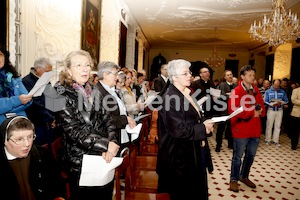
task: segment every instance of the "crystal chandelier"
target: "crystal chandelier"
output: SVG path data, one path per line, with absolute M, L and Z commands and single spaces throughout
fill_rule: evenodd
M 217 52 L 216 48 L 214 48 L 212 54 L 208 57 L 204 59 L 204 63 L 205 62 L 211 67 L 219 67 L 224 65 L 225 61 L 225 59 L 220 56 Z
M 272 7 L 272 12 L 270 18 L 267 18 L 265 14 L 263 20 L 258 22 L 258 25 L 255 20 L 253 25 L 252 23 L 248 32 L 251 38 L 263 42 L 268 43 L 268 45 L 276 47 L 280 45 L 297 39 L 297 37 L 300 37 L 299 20 L 297 17 L 297 14 L 291 13 L 290 9 L 288 14 L 286 11 L 286 0 L 273 0 Z
M 212 54 L 208 57 L 204 59 L 204 63 L 205 62 L 211 67 L 219 67 L 224 65 L 225 63 L 225 59 L 220 56 L 217 52 L 216 47 L 214 47 Z M 216 37 L 216 32 L 217 28 L 215 28 L 215 39 Z

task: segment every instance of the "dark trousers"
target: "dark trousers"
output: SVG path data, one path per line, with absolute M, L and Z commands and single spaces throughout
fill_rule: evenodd
M 231 148 L 232 148 L 233 144 L 232 134 L 231 129 L 231 125 L 230 121 L 226 121 L 224 122 L 220 122 L 218 125 L 216 135 L 216 144 L 217 142 L 216 146 L 219 148 L 222 147 L 223 134 L 225 130 L 225 137 L 228 141 L 228 147 Z
M 300 126 L 299 127 L 300 122 L 300 118 L 291 116 L 290 119 L 289 131 L 290 131 L 289 135 L 291 139 L 291 148 L 296 149 L 298 145 L 299 140 Z
M 265 115 L 264 117 L 260 117 L 261 124 L 262 130 L 262 134 L 265 134 L 266 128 L 266 124 L 267 118 Z

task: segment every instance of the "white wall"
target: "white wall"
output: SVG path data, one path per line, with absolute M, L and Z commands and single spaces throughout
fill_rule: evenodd
M 82 0 L 31 0 L 29 1 L 21 1 L 22 5 L 22 13 L 21 17 L 22 25 L 22 30 L 21 41 L 22 39 L 21 64 L 22 68 L 21 73 L 23 77 L 28 74 L 35 60 L 36 59 L 43 56 L 49 58 L 55 66 L 57 62 L 63 60 L 66 54 L 70 51 L 80 48 L 81 40 L 81 25 Z
M 80 49 L 81 45 L 82 4 L 83 0 L 30 0 L 21 2 L 22 11 L 21 20 L 22 24 L 21 47 L 21 75 L 24 76 L 29 73 L 30 69 L 36 59 L 43 56 L 48 57 L 53 63 L 55 67 L 59 62 L 63 60 L 67 53 L 73 50 Z M 109 60 L 118 63 L 119 54 L 120 22 L 124 23 L 126 27 L 131 26 L 128 44 L 129 44 L 126 59 L 128 64 L 133 66 L 134 58 L 134 49 L 135 33 L 138 28 L 133 18 L 130 18 L 126 5 L 124 5 L 122 0 L 102 0 L 101 9 L 101 24 L 99 61 Z M 10 30 L 10 49 L 15 49 L 15 29 Z M 14 0 L 11 6 L 11 27 L 14 27 L 14 21 L 15 17 L 14 10 Z M 126 18 L 122 19 L 121 10 L 126 13 Z M 147 41 L 141 41 L 140 47 L 143 48 Z M 140 60 L 143 56 L 139 55 L 139 64 L 143 63 Z M 95 4 L 100 1 L 92 0 Z M 139 54 L 144 53 L 142 49 Z M 139 65 L 139 69 L 144 67 Z M 14 51 L 10 52 L 14 55 Z M 12 56 L 14 64 L 14 56 Z

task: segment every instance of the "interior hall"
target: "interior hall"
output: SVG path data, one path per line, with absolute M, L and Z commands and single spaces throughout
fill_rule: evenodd
M 112 61 L 122 68 L 127 68 L 136 72 L 138 76 L 143 76 L 147 84 L 148 92 L 153 90 L 155 77 L 161 76 L 161 67 L 174 59 L 184 59 L 191 63 L 190 71 L 193 78 L 200 78 L 200 69 L 202 65 L 209 66 L 210 80 L 218 84 L 224 81 L 224 70 L 230 70 L 233 76 L 240 80 L 240 71 L 243 66 L 250 65 L 255 68 L 255 79 L 269 80 L 271 86 L 274 80 L 288 81 L 287 95 L 291 112 L 293 106 L 291 97 L 293 89 L 299 87 L 300 79 L 300 0 L 147 0 L 0 0 L 0 46 L 4 46 L 9 51 L 11 63 L 22 78 L 30 73 L 35 61 L 43 56 L 51 61 L 56 81 L 63 67 L 65 57 L 70 51 L 82 49 L 90 53 L 93 63 L 92 74 L 97 75 L 97 65 L 103 61 Z M 280 146 L 268 145 L 264 128 L 260 137 L 260 141 L 254 162 L 251 169 L 250 179 L 256 183 L 257 188 L 250 188 L 239 181 L 239 193 L 230 190 L 230 170 L 233 150 L 228 147 L 228 138 L 222 137 L 223 144 L 222 148 L 217 149 L 216 138 L 217 124 L 207 141 L 210 148 L 214 171 L 207 174 L 208 188 L 208 196 L 209 200 L 226 199 L 245 199 L 300 200 L 300 146 L 291 149 L 290 129 L 299 126 L 295 124 L 289 124 L 290 114 L 283 116 L 280 128 Z M 159 140 L 157 130 L 157 111 L 146 108 L 139 115 L 149 114 L 140 121 L 142 125 L 140 134 L 135 143 L 128 147 L 128 152 L 119 168 L 116 167 L 113 200 L 150 199 L 168 200 L 170 196 L 157 193 L 158 176 L 156 172 L 157 153 Z M 57 148 L 62 148 L 62 141 L 58 140 L 50 145 L 56 157 Z M 67 192 L 70 192 L 68 184 L 66 184 Z

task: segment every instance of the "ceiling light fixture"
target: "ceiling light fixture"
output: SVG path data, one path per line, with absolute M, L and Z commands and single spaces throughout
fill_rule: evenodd
M 221 57 L 218 53 L 216 49 L 216 47 L 214 47 L 212 54 L 208 57 L 204 59 L 204 63 L 205 62 L 211 67 L 219 67 L 224 65 L 225 63 L 225 59 Z M 215 41 L 216 39 L 216 34 L 217 28 L 215 28 Z
M 299 19 L 297 18 L 297 14 L 291 13 L 290 9 L 288 14 L 286 11 L 286 0 L 273 0 L 272 6 L 272 10 L 270 18 L 267 18 L 265 14 L 263 20 L 258 22 L 256 25 L 256 21 L 252 24 L 248 32 L 253 39 L 263 42 L 268 43 L 268 45 L 276 47 L 280 45 L 297 39 L 300 35 L 299 23 Z

